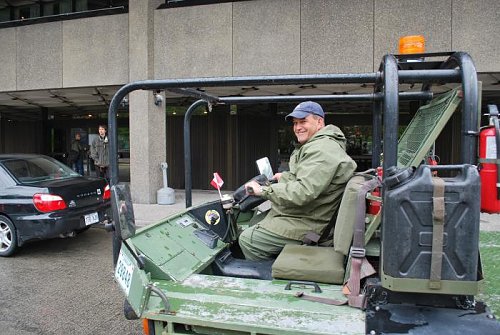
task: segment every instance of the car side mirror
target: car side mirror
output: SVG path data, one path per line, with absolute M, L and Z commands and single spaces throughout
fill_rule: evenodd
M 113 218 L 113 222 L 115 223 L 115 230 L 122 241 L 135 235 L 136 228 L 135 219 L 129 186 L 127 184 L 113 185 L 111 191 L 111 202 Z

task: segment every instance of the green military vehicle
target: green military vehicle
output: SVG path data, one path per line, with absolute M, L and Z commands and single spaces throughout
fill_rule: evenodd
M 460 52 L 416 55 L 388 55 L 383 58 L 379 71 L 372 73 L 211 78 L 143 81 L 127 84 L 114 95 L 109 110 L 110 155 L 116 157 L 116 110 L 123 98 L 133 90 L 167 90 L 198 98 L 186 112 L 184 122 L 186 210 L 141 229 L 136 229 L 129 189 L 118 183 L 118 167 L 115 160 L 111 166 L 113 209 L 115 278 L 125 295 L 125 313 L 127 318 L 142 318 L 146 334 L 456 334 L 500 334 L 500 325 L 485 304 L 475 300 L 483 282 L 479 248 L 479 195 L 481 185 L 477 165 L 477 138 L 479 127 L 479 91 L 476 71 L 469 55 Z M 237 241 L 239 232 L 248 227 L 262 199 L 246 195 L 242 188 L 220 200 L 192 207 L 191 184 L 190 117 L 198 106 L 263 102 L 299 102 L 304 100 L 327 101 L 371 101 L 373 105 L 373 167 L 382 166 L 383 174 L 368 172 L 354 176 L 347 185 L 337 216 L 332 219 L 330 230 L 334 235 L 318 245 L 313 237 L 300 246 L 286 247 L 275 261 L 250 261 L 242 258 Z M 342 85 L 353 83 L 375 88 L 372 93 L 305 96 L 272 96 L 216 97 L 196 88 L 239 86 L 296 85 Z M 438 134 L 459 104 L 462 112 L 461 164 L 437 166 L 422 164 Z M 402 136 L 398 136 L 399 100 L 421 101 L 421 106 Z M 263 183 L 270 182 L 263 174 L 256 178 Z M 367 210 L 367 203 L 376 204 Z

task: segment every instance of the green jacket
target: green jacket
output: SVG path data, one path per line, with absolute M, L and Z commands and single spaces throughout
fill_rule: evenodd
M 340 205 L 341 198 L 346 184 L 353 174 L 358 165 L 345 153 L 346 141 L 345 136 L 337 126 L 327 125 L 318 132 L 310 139 L 292 153 L 289 165 L 290 171 L 283 173 L 278 183 L 263 187 L 263 192 L 262 196 L 272 202 L 272 208 L 264 220 L 259 223 L 261 227 L 276 234 L 295 240 L 302 240 L 306 233 L 312 231 L 321 234 Z

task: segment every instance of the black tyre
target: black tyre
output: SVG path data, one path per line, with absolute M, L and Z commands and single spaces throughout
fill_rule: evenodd
M 0 215 L 0 256 L 4 257 L 12 255 L 16 251 L 17 247 L 17 237 L 16 230 L 11 220 L 4 216 Z
M 125 318 L 128 320 L 135 320 L 139 319 L 139 318 L 128 301 L 128 300 L 125 299 L 123 309 Z

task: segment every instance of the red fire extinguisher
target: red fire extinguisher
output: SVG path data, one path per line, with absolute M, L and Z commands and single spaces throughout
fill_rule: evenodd
M 480 132 L 479 141 L 479 159 L 480 167 L 481 189 L 481 211 L 488 213 L 500 213 L 500 140 L 499 113 L 496 105 L 488 105 L 490 117 L 490 125 L 482 128 Z
M 369 200 L 368 203 L 367 212 L 368 214 L 377 215 L 381 208 L 381 202 L 376 200 Z M 380 188 L 377 187 L 377 188 L 372 191 L 371 194 L 376 197 L 381 197 Z M 377 170 L 377 179 L 378 177 L 381 182 L 382 180 L 382 176 L 383 172 L 382 167 L 378 167 Z
M 436 155 L 435 154 L 435 142 L 432 147 L 428 157 L 426 159 L 426 164 L 432 166 L 437 166 L 438 164 L 439 157 Z M 437 171 L 432 171 L 432 175 L 435 176 L 437 176 Z

